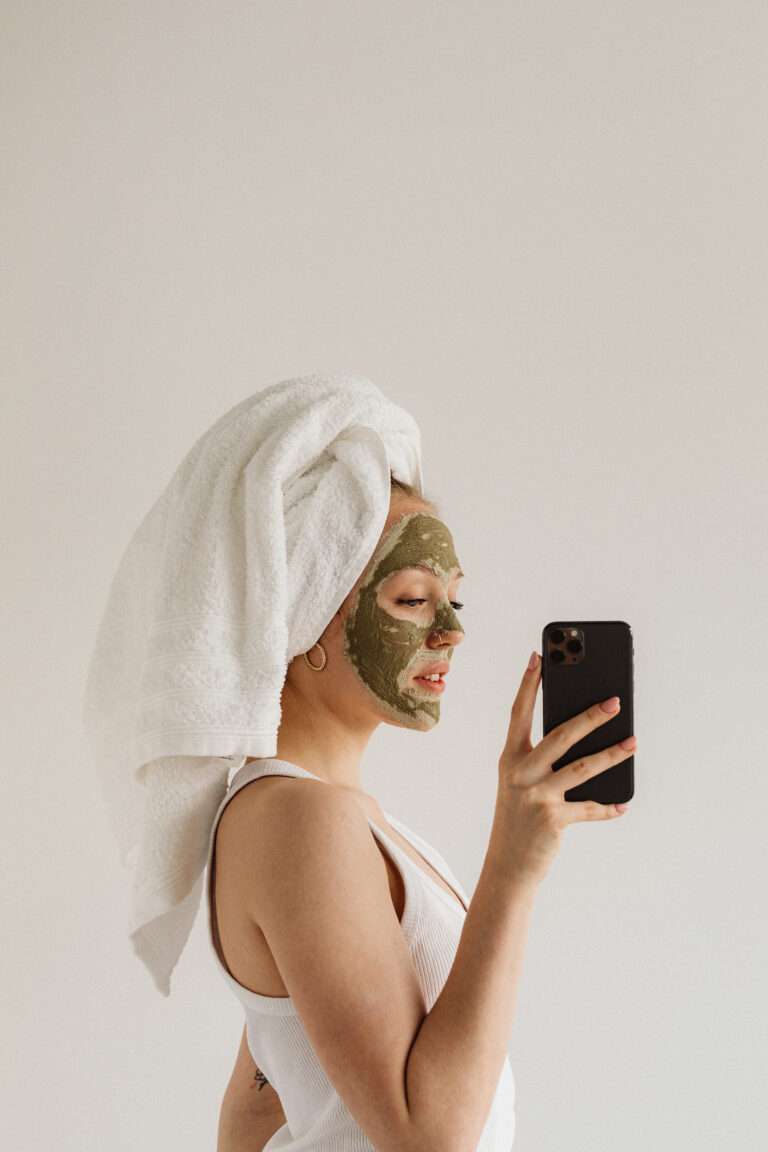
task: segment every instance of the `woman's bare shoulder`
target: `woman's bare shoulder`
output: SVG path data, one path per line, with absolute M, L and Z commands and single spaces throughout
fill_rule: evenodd
M 359 806 L 359 802 L 348 790 L 326 782 L 309 778 L 273 775 L 256 779 L 242 786 L 227 804 L 220 818 L 217 836 L 217 854 L 219 858 L 238 862 L 237 872 L 243 871 L 246 878 L 251 874 L 249 868 L 249 848 L 256 843 L 255 832 L 267 828 L 280 834 L 276 837 L 269 836 L 271 860 L 278 863 L 283 854 L 292 852 L 297 837 L 301 838 L 301 829 L 325 812 Z
M 296 787 L 329 787 L 324 782 L 289 776 L 272 775 L 257 778 L 242 786 L 228 802 L 220 819 L 223 839 L 228 839 L 242 833 L 246 833 L 253 820 L 262 818 L 267 811 L 278 806 L 282 807 L 284 796 L 294 794 Z

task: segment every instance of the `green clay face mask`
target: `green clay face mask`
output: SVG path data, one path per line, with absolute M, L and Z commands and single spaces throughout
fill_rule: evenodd
M 370 562 L 358 591 L 356 602 L 345 624 L 345 652 L 361 679 L 392 718 L 401 726 L 424 728 L 439 721 L 440 696 L 413 678 L 426 664 L 452 657 L 451 647 L 429 648 L 426 641 L 434 631 L 463 632 L 457 613 L 448 601 L 449 583 L 460 571 L 451 533 L 441 520 L 426 512 L 415 512 L 398 519 L 381 542 Z M 406 578 L 393 575 L 416 565 L 425 565 L 438 576 L 442 584 L 441 596 L 436 605 L 431 590 L 434 582 L 426 574 L 418 579 L 419 587 L 414 591 L 406 586 Z M 411 606 L 399 605 L 400 615 L 396 616 L 383 605 L 394 608 L 394 600 L 387 590 L 397 580 L 401 581 L 396 597 L 425 597 L 425 603 Z

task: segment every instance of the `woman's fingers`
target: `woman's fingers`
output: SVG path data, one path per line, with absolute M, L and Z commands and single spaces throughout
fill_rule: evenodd
M 565 756 L 569 749 L 587 734 L 612 719 L 619 709 L 618 698 L 611 698 L 616 701 L 615 707 L 607 701 L 593 705 L 553 728 L 542 739 L 532 750 L 524 763 L 518 766 L 518 779 L 521 784 L 547 783 L 552 775 L 552 765 L 558 760 Z M 554 779 L 560 776 L 561 770 L 554 775 Z
M 565 792 L 594 777 L 633 755 L 636 748 L 636 741 L 632 738 L 630 749 L 622 747 L 621 743 L 615 744 L 592 755 L 580 758 L 552 773 L 541 785 L 564 798 Z M 577 815 L 575 819 L 586 819 L 601 818 L 601 814 L 592 814 L 591 801 L 576 802 L 566 801 L 569 817 L 574 809 L 583 811 L 586 815 Z M 597 803 L 597 808 L 609 810 L 608 815 L 620 815 L 612 804 Z
M 520 684 L 512 705 L 506 741 L 500 760 L 509 764 L 513 763 L 530 752 L 532 748 L 531 739 L 532 723 L 537 691 L 540 681 L 541 661 L 538 653 L 534 651 L 521 679 Z
M 617 809 L 616 805 L 611 803 L 603 803 L 592 800 L 587 801 L 567 802 L 566 811 L 563 817 L 563 822 L 567 824 L 576 822 L 618 819 L 626 809 Z
M 620 710 L 620 701 L 618 697 L 612 697 L 606 700 L 596 703 L 550 730 L 537 746 L 537 754 L 550 766 L 564 755 L 569 749 L 592 731 L 610 721 Z

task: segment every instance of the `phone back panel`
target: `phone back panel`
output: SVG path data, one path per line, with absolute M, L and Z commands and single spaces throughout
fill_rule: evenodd
M 635 733 L 633 690 L 633 641 L 630 627 L 625 621 L 555 621 L 547 624 L 542 631 L 542 694 L 544 735 L 560 724 L 606 698 L 617 694 L 621 699 L 620 712 L 575 743 L 552 767 L 556 771 L 575 760 L 602 750 Z M 563 793 L 567 801 L 595 800 L 603 804 L 628 802 L 634 794 L 634 755 Z M 583 654 L 579 662 L 563 664 L 556 661 L 550 634 L 575 629 L 583 635 Z

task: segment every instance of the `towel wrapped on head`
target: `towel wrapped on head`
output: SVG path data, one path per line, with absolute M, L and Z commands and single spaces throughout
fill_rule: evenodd
M 84 730 L 124 863 L 133 866 L 129 936 L 162 995 L 170 995 L 170 976 L 188 939 L 199 907 L 210 828 L 227 788 L 230 769 L 247 757 L 275 756 L 281 715 L 280 698 L 289 662 L 316 643 L 357 580 L 374 551 L 389 512 L 391 475 L 423 492 L 420 431 L 413 417 L 368 380 L 354 375 L 311 375 L 283 381 L 252 395 L 223 415 L 191 448 L 129 542 L 111 584 L 88 669 L 83 709 Z

